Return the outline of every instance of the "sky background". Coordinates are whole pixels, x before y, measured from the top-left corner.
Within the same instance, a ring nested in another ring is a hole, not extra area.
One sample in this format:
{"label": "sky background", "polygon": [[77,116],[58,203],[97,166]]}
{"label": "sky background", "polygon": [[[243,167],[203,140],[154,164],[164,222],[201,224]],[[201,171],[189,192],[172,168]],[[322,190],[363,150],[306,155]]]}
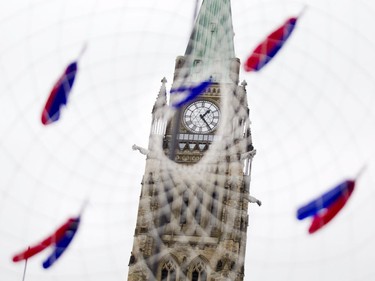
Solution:
{"label": "sky background", "polygon": [[[118,281],[127,279],[128,263],[131,250],[145,157],[131,149],[133,143],[147,148],[152,108],[164,76],[171,84],[176,56],[184,54],[192,24],[195,4],[194,0],[0,0],[0,279],[8,281],[22,280],[23,264],[13,264],[10,259],[15,253],[42,239],[71,216],[76,216],[87,198],[89,202],[84,212],[80,229],[68,250],[50,270],[42,270],[41,263],[49,253],[44,252],[29,260],[26,281]],[[375,212],[375,132],[375,73],[373,69],[375,62],[375,2],[368,0],[316,0],[308,1],[264,0],[233,0],[232,7],[236,55],[242,61],[265,36],[290,16],[296,15],[307,5],[306,10],[286,46],[261,73],[241,73],[241,80],[246,80],[254,146],[258,150],[253,162],[251,194],[263,202],[263,206],[251,205],[245,275],[245,281],[309,281],[317,280],[366,281],[375,279],[375,228],[373,216]],[[330,224],[314,235],[307,235],[309,221],[296,221],[295,212],[299,206],[345,179],[354,177],[363,166],[367,167],[346,207]],[[41,112],[51,88],[68,63],[76,58],[86,41],[89,47],[79,63],[80,72],[60,121],[49,126],[43,126],[40,121]]]}

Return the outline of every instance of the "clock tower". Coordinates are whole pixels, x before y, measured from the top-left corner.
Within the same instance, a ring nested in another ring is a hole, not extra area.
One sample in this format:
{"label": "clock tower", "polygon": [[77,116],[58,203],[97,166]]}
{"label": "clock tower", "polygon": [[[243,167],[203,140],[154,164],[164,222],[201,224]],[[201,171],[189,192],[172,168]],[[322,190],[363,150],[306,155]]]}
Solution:
{"label": "clock tower", "polygon": [[[216,281],[220,280],[243,281],[248,219],[248,203],[255,200],[249,193],[251,165],[255,151],[252,144],[246,89],[246,82],[239,83],[240,60],[235,57],[233,40],[234,36],[230,0],[203,0],[184,56],[177,57],[171,89],[183,89],[167,95],[166,79],[162,79],[162,86],[152,111],[152,123],[148,149],[140,149],[147,157],[143,180],[132,252],[129,263],[128,281],[146,280],[155,281]],[[198,87],[203,81],[210,82],[193,100],[181,103],[190,93],[191,89]]]}

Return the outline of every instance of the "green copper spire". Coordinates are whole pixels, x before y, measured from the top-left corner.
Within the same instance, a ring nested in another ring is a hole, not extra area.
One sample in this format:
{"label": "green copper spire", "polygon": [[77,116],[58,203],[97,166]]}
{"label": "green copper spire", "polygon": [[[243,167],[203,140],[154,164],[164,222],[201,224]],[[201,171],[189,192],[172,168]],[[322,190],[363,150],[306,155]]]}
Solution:
{"label": "green copper spire", "polygon": [[174,81],[175,85],[186,84],[186,82],[197,83],[211,78],[214,83],[223,83],[238,82],[239,67],[240,61],[235,57],[234,44],[234,34],[232,21],[231,4],[231,0],[203,0],[201,7],[193,28],[187,48],[183,57],[178,57],[176,64],[175,75]]}
{"label": "green copper spire", "polygon": [[234,45],[233,39],[234,35],[232,22],[231,5],[230,0],[203,0],[203,2],[194,26],[187,49],[186,48],[185,56],[191,56],[192,59],[210,60],[214,60],[219,58],[224,59],[231,59],[235,58]]}

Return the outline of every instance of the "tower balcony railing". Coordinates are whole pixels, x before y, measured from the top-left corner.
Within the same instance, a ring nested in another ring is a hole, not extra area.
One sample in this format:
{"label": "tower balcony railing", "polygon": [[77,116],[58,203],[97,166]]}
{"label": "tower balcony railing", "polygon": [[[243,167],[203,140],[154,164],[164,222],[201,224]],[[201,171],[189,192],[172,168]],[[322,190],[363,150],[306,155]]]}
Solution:
{"label": "tower balcony railing", "polygon": [[220,136],[209,134],[210,135],[204,134],[179,134],[178,137],[179,140],[190,141],[211,141],[209,142],[218,141],[220,138]]}

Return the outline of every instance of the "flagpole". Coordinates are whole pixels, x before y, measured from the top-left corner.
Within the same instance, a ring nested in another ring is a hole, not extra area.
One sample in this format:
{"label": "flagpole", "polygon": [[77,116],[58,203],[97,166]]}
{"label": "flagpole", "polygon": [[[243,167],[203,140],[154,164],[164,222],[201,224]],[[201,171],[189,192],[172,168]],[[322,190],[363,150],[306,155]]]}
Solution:
{"label": "flagpole", "polygon": [[[27,268],[28,258],[25,259],[25,264],[24,269],[22,281],[25,281],[25,279]],[[28,250],[30,250],[30,246],[29,245]]]}

